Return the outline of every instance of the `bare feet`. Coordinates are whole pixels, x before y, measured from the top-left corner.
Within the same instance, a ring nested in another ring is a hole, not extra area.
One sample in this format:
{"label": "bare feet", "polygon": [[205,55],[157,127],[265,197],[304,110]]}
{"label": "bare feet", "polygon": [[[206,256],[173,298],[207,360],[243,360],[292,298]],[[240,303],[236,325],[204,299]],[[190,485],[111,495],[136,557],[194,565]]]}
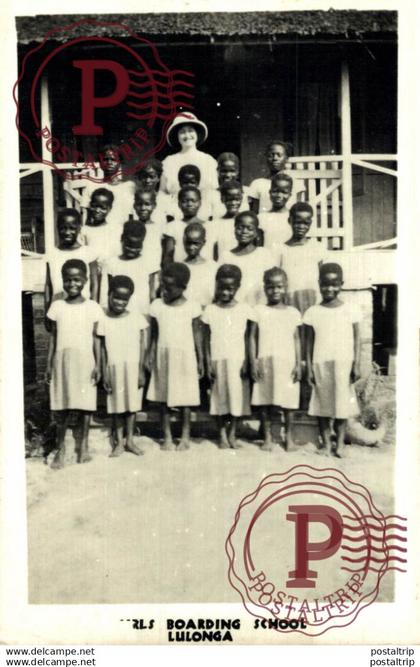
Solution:
{"label": "bare feet", "polygon": [[292,434],[287,434],[284,443],[285,451],[289,451],[293,449],[294,447],[294,441],[291,435]]}
{"label": "bare feet", "polygon": [[126,451],[130,452],[138,456],[140,456],[144,454],[143,450],[140,449],[134,442],[128,441],[127,442],[125,447]]}
{"label": "bare feet", "polygon": [[222,428],[220,433],[219,446],[220,449],[228,449],[230,448],[229,441],[227,435],[226,428]]}
{"label": "bare feet", "polygon": [[93,459],[87,450],[82,450],[78,458],[78,463],[86,463],[91,461]]}
{"label": "bare feet", "polygon": [[263,444],[261,448],[261,451],[265,451],[269,452],[273,450],[274,444],[272,439],[270,438],[266,438],[268,439],[265,439]]}
{"label": "bare feet", "polygon": [[122,455],[124,451],[124,447],[122,443],[120,443],[115,445],[110,455],[108,456],[113,457],[118,457]]}
{"label": "bare feet", "polygon": [[342,455],[339,453],[337,445],[333,443],[331,447],[331,454],[337,458],[342,458]]}
{"label": "bare feet", "polygon": [[242,448],[242,446],[238,441],[235,436],[230,436],[229,438],[229,442],[230,448],[235,449],[235,450],[238,449]]}
{"label": "bare feet", "polygon": [[175,450],[175,446],[173,440],[169,439],[165,439],[161,447],[161,451],[171,451]]}
{"label": "bare feet", "polygon": [[51,468],[56,470],[61,469],[64,467],[64,451],[65,450],[62,449],[58,450],[51,464]]}
{"label": "bare feet", "polygon": [[185,451],[189,449],[190,448],[189,441],[186,439],[181,439],[177,447],[177,451]]}

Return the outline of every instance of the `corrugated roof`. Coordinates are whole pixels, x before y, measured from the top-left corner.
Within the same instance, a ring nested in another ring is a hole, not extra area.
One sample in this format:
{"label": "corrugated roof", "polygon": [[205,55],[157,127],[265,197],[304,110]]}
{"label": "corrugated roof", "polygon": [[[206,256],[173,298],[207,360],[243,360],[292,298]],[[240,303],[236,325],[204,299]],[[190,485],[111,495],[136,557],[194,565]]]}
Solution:
{"label": "corrugated roof", "polygon": [[[22,44],[41,41],[49,31],[66,26],[82,19],[91,19],[108,23],[125,24],[134,32],[142,36],[229,36],[233,37],[270,35],[289,38],[293,36],[309,37],[318,35],[352,37],[381,33],[390,35],[397,32],[397,11],[352,11],[329,10],[327,11],[281,12],[183,13],[90,15],[67,15],[16,17],[18,40]],[[77,30],[77,35],[120,36],[127,34],[116,25],[112,27],[100,25],[96,25],[92,33],[92,25],[81,25]],[[53,38],[58,41],[66,41],[66,34],[58,31]]]}

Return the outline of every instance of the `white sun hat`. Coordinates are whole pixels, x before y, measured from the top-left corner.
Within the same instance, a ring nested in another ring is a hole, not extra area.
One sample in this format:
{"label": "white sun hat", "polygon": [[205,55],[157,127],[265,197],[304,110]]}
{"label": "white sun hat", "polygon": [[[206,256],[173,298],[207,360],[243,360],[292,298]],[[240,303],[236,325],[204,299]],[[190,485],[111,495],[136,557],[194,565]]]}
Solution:
{"label": "white sun hat", "polygon": [[166,137],[169,145],[174,148],[179,148],[178,131],[182,125],[191,125],[196,129],[198,137],[197,145],[201,144],[207,139],[208,133],[208,129],[204,122],[200,121],[194,114],[187,112],[183,112],[178,115],[175,118],[168,129]]}

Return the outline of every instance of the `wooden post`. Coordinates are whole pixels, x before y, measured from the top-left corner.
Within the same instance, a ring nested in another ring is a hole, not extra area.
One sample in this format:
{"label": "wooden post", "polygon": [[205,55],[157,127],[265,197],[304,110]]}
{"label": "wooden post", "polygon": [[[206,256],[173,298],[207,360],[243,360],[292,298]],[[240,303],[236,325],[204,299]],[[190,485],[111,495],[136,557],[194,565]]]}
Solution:
{"label": "wooden post", "polygon": [[[46,165],[43,165],[42,173],[43,189],[44,232],[45,246],[45,252],[48,253],[55,247],[54,195],[53,178],[53,170]],[[51,124],[48,89],[48,80],[45,75],[41,81],[41,129],[46,127],[51,131],[52,129]],[[52,161],[52,154],[47,150],[45,139],[41,139],[42,143],[42,159]]]}
{"label": "wooden post", "polygon": [[347,61],[343,61],[341,67],[341,95],[340,99],[341,113],[341,150],[343,159],[342,168],[342,198],[343,214],[344,236],[343,238],[344,250],[350,250],[353,245],[353,208],[352,167],[351,157],[352,153],[351,126],[351,113],[350,90],[349,69]]}

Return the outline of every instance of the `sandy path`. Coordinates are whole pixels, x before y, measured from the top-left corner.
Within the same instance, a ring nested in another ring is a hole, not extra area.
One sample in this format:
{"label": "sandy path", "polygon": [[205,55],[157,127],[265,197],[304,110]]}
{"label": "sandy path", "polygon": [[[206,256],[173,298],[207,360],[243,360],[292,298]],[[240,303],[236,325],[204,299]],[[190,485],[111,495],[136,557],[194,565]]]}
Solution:
{"label": "sandy path", "polygon": [[[273,453],[261,453],[257,444],[249,442],[239,451],[221,451],[209,440],[195,440],[189,452],[161,452],[156,442],[144,436],[136,439],[146,452],[142,458],[125,453],[120,459],[108,459],[109,445],[105,429],[92,429],[91,442],[94,457],[91,463],[83,465],[69,465],[62,471],[52,471],[38,459],[28,459],[29,585],[31,603],[237,602],[239,598],[226,579],[227,563],[224,543],[240,499],[257,486],[262,477],[304,463],[321,468],[338,466],[350,479],[368,486],[378,507],[385,513],[392,513],[393,479],[393,445],[389,443],[377,448],[354,446],[346,447],[345,458],[339,460],[317,454],[314,445],[308,444],[286,454],[279,446]],[[392,589],[392,577],[388,574],[380,597],[389,599]],[[73,447],[69,438],[68,449]]]}

